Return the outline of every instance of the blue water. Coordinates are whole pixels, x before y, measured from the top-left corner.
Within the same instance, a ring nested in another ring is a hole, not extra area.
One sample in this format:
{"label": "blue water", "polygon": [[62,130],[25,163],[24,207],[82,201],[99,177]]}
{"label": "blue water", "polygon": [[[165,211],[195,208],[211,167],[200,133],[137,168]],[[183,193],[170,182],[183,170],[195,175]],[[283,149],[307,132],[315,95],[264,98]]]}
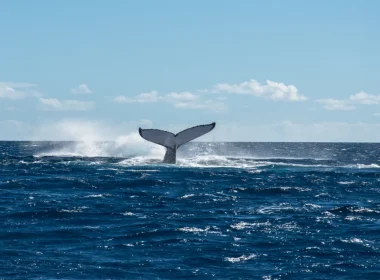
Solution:
{"label": "blue water", "polygon": [[277,279],[380,279],[380,144],[292,143],[190,143],[179,150],[178,166],[160,164],[161,153],[141,153],[141,149],[132,150],[114,143],[36,142],[0,142],[0,279]]}

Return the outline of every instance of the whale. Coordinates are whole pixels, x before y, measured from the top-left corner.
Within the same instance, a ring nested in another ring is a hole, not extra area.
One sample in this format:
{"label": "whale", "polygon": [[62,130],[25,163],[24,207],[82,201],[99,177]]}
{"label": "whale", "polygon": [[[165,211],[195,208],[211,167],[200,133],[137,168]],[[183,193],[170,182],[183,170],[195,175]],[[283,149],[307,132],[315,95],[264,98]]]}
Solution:
{"label": "whale", "polygon": [[145,129],[139,128],[139,133],[142,138],[148,141],[166,147],[166,152],[162,163],[171,164],[176,164],[176,157],[177,149],[184,144],[189,142],[197,138],[202,136],[215,128],[216,124],[214,121],[213,123],[209,124],[195,126],[184,130],[176,134],[162,130],[154,129]]}

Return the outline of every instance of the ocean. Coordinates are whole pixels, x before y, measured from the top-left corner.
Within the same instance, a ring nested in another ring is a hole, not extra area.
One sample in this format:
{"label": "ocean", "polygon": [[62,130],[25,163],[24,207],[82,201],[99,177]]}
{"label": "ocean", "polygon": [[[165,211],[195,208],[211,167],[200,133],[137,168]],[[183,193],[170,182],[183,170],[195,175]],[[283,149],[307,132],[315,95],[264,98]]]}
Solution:
{"label": "ocean", "polygon": [[178,149],[178,165],[162,165],[163,151],[159,147],[134,145],[130,146],[114,142],[0,142],[0,279],[380,279],[380,144],[352,143],[239,143],[199,142],[189,143]]}

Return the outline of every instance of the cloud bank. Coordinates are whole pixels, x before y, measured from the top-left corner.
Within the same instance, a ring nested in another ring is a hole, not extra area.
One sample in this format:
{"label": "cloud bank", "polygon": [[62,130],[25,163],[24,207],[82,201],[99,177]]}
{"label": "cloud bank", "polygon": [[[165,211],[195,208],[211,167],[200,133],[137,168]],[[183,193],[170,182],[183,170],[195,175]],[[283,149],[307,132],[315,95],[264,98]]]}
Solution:
{"label": "cloud bank", "polygon": [[[354,123],[342,122],[318,122],[310,124],[286,121],[276,123],[256,124],[251,124],[227,122],[217,122],[217,125],[213,133],[205,135],[201,141],[249,141],[300,142],[380,142],[380,123],[366,123],[358,122]],[[41,123],[37,125],[33,125],[15,120],[0,121],[0,140],[50,140],[61,141],[65,140],[84,141],[105,141],[109,140],[114,141],[125,135],[135,134],[138,136],[138,127],[150,127],[154,124],[149,120],[140,120],[130,121],[123,123],[110,123],[99,121],[69,120],[64,120]],[[178,132],[191,126],[190,124],[175,125],[168,124],[161,127],[161,128],[169,131]]]}

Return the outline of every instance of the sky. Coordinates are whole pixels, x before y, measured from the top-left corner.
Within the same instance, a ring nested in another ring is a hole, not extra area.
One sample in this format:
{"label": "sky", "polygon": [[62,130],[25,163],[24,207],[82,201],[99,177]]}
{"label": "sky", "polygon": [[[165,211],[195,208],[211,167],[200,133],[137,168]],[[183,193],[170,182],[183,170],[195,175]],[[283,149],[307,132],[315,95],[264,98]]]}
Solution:
{"label": "sky", "polygon": [[0,8],[0,140],[81,140],[87,137],[98,140],[107,140],[137,132],[138,127],[164,129],[176,133],[191,126],[217,122],[215,130],[201,139],[207,141],[312,141],[335,142],[380,142],[380,16],[380,1],[325,0],[315,1],[288,0],[248,1],[199,1],[138,1],[116,0],[109,1],[85,0],[49,1],[45,0],[25,1],[1,0]]}

